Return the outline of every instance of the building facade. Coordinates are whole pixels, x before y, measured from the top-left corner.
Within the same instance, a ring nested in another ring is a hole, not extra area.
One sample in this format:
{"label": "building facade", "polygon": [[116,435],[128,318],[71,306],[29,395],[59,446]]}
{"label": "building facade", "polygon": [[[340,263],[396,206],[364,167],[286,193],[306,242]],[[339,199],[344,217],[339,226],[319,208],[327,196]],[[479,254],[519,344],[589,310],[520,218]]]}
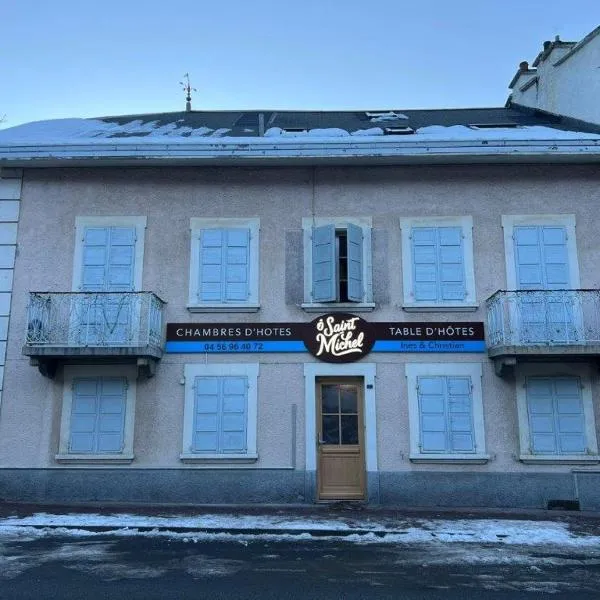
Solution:
{"label": "building facade", "polygon": [[384,505],[536,507],[577,502],[583,509],[599,509],[600,307],[599,245],[595,217],[600,196],[600,136],[592,123],[586,128],[509,108],[454,111],[389,111],[374,113],[183,113],[34,124],[0,132],[2,264],[2,319],[6,351],[0,410],[0,499],[37,502],[284,503],[355,500]]}

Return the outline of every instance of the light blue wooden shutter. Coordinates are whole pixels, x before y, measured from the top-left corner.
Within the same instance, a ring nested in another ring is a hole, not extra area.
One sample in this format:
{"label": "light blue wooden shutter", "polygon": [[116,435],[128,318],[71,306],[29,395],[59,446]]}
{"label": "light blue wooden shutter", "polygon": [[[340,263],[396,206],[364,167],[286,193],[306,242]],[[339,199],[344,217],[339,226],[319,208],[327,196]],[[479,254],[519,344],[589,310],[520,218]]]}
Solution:
{"label": "light blue wooden shutter", "polygon": [[126,380],[122,378],[86,378],[73,381],[73,390],[69,452],[74,453],[117,453],[122,451],[124,440],[125,412],[126,402]]}
{"label": "light blue wooden shutter", "polygon": [[462,231],[461,227],[418,227],[411,230],[414,291],[415,302],[437,302],[460,301],[465,300],[466,292]]}
{"label": "light blue wooden shutter", "polygon": [[364,296],[363,275],[363,232],[361,227],[349,223],[347,226],[347,251],[348,291],[348,300],[356,302],[362,302]]}
{"label": "light blue wooden shutter", "polygon": [[231,302],[245,302],[249,298],[250,242],[250,231],[246,229],[205,229],[200,232],[200,258],[199,297],[200,302],[218,303]]}
{"label": "light blue wooden shutter", "polygon": [[435,377],[418,377],[418,388],[421,452],[444,453],[467,453],[475,451],[472,406],[471,382],[469,377],[453,377],[437,376]]}
{"label": "light blue wooden shutter", "polygon": [[335,225],[327,225],[319,227],[312,228],[312,300],[315,302],[330,302],[337,300],[337,273],[336,250],[335,229]]}
{"label": "light blue wooden shutter", "polygon": [[246,377],[197,377],[195,381],[195,410],[194,433],[192,445],[192,450],[196,452],[215,453],[245,453],[247,449],[247,395],[248,383]]}
{"label": "light blue wooden shutter", "polygon": [[526,384],[527,404],[531,444],[531,452],[535,454],[575,454],[584,453],[586,448],[585,427],[580,381],[578,377],[565,377],[563,378],[528,378]]}

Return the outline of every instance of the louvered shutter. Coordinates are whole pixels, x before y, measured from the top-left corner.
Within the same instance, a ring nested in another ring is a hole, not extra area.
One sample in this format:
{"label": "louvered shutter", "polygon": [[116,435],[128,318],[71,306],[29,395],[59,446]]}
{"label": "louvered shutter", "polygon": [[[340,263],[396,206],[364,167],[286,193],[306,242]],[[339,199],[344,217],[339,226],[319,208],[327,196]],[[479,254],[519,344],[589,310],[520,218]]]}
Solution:
{"label": "louvered shutter", "polygon": [[532,453],[537,454],[569,454],[584,453],[586,448],[583,406],[579,379],[575,377],[567,378],[527,378],[527,403]]}
{"label": "louvered shutter", "polygon": [[418,389],[419,407],[421,452],[445,452],[447,447],[446,404],[444,379],[440,377],[418,377]]}
{"label": "louvered shutter", "polygon": [[438,297],[437,249],[436,236],[436,228],[413,228],[411,233],[412,243],[413,276],[414,288],[414,297],[416,302],[437,301]]}
{"label": "louvered shutter", "polygon": [[439,286],[440,293],[439,300],[444,301],[461,301],[465,299],[466,295],[464,260],[464,255],[462,239],[462,230],[458,227],[441,227],[437,229],[438,239],[438,268],[440,287]]}
{"label": "louvered shutter", "polygon": [[195,381],[195,410],[194,433],[192,451],[210,453],[245,453],[247,449],[247,391],[248,385],[246,377],[197,377]]}
{"label": "louvered shutter", "polygon": [[227,302],[245,302],[249,298],[250,233],[249,229],[205,229],[200,232],[200,263],[199,286],[198,294],[200,302],[222,303]]}
{"label": "louvered shutter", "polygon": [[469,377],[447,377],[447,404],[449,439],[449,450],[455,452],[473,452],[475,448],[473,425],[471,381]]}
{"label": "louvered shutter", "polygon": [[72,453],[92,454],[97,453],[117,453],[122,451],[124,440],[125,412],[126,402],[126,380],[122,378],[87,378],[85,379],[76,379],[73,384],[73,394],[71,416],[71,426],[69,450]]}
{"label": "louvered shutter", "polygon": [[335,225],[327,225],[319,227],[312,228],[312,298],[314,302],[331,302],[337,300],[337,274],[335,229]]}
{"label": "louvered shutter", "polygon": [[362,302],[364,296],[363,275],[363,232],[361,227],[349,223],[347,226],[347,239],[348,299],[355,302]]}

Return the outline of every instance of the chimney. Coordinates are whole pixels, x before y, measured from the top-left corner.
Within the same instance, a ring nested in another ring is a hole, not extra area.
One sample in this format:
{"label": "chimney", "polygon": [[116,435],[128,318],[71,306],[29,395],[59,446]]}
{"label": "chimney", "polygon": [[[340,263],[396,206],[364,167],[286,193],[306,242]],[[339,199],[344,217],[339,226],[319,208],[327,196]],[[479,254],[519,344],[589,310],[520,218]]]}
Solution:
{"label": "chimney", "polygon": [[519,65],[519,70],[522,72],[528,71],[529,69],[529,65],[527,61],[521,61]]}
{"label": "chimney", "polygon": [[552,42],[550,41],[544,41],[543,44],[543,48],[544,52],[548,51],[551,47],[552,46]]}

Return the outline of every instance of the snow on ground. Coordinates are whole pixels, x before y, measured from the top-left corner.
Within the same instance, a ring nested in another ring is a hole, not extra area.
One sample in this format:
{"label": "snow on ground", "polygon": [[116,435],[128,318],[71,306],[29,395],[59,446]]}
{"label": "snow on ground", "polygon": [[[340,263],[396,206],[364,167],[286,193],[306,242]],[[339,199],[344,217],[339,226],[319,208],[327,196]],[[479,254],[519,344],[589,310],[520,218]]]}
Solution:
{"label": "snow on ground", "polygon": [[21,537],[39,537],[58,533],[75,537],[91,535],[87,527],[109,527],[114,535],[176,536],[182,538],[209,539],[235,539],[240,530],[245,538],[257,537],[256,530],[267,531],[261,538],[282,539],[320,539],[310,535],[310,531],[327,532],[329,539],[337,537],[354,543],[451,543],[515,545],[543,545],[594,548],[600,549],[600,536],[575,534],[570,531],[568,525],[560,522],[492,519],[469,519],[447,520],[407,519],[399,522],[355,519],[352,523],[341,520],[290,517],[235,515],[218,515],[153,517],[128,514],[103,515],[95,514],[68,514],[62,515],[38,513],[29,517],[0,519],[0,538]]}

